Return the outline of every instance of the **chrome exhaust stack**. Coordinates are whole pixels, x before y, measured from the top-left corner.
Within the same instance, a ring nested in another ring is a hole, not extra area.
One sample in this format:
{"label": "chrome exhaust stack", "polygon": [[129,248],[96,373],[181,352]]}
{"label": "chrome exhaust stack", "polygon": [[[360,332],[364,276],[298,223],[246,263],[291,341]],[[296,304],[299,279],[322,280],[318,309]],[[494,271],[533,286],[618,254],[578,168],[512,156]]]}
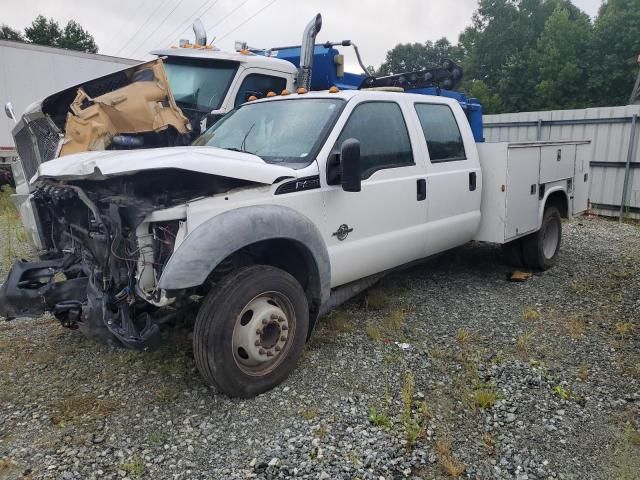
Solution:
{"label": "chrome exhaust stack", "polygon": [[195,45],[201,46],[203,47],[207,45],[207,37],[205,28],[200,18],[197,18],[192,25],[195,37]]}
{"label": "chrome exhaust stack", "polygon": [[314,50],[316,37],[322,26],[322,16],[318,13],[307,25],[305,28],[301,45],[300,64],[298,71],[297,86],[310,90]]}

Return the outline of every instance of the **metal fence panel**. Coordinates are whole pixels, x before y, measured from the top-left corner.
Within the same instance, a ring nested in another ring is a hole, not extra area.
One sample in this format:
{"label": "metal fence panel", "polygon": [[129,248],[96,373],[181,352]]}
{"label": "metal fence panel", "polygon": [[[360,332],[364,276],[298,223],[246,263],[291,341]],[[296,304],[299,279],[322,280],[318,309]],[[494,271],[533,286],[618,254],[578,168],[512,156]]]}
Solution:
{"label": "metal fence panel", "polygon": [[[591,108],[585,109],[513,113],[484,116],[485,138],[487,142],[547,140],[591,140],[593,146],[591,164],[590,200],[594,208],[600,213],[607,215],[619,215],[625,181],[625,168],[628,159],[630,161],[627,179],[627,193],[623,208],[624,214],[640,219],[640,121],[633,127],[633,115],[640,116],[640,105]],[[633,145],[629,145],[633,135]],[[636,133],[632,135],[634,128]]]}

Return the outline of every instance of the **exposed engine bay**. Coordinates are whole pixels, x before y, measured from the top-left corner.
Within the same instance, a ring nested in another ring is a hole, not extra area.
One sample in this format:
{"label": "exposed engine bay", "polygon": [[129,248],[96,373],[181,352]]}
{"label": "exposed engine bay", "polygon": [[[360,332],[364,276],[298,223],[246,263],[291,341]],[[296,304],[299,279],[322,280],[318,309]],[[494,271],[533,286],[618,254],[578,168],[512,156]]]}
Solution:
{"label": "exposed engine bay", "polygon": [[5,317],[32,316],[49,309],[65,327],[81,329],[89,336],[110,344],[115,339],[129,348],[143,349],[153,345],[159,334],[159,326],[189,306],[189,292],[167,299],[156,286],[165,265],[184,232],[179,219],[149,223],[144,221],[149,213],[182,205],[196,198],[213,195],[248,185],[247,181],[175,169],[142,172],[103,180],[81,180],[70,182],[41,179],[36,182],[33,198],[47,250],[39,262],[16,262],[0,292],[0,303],[10,310],[0,312]]}

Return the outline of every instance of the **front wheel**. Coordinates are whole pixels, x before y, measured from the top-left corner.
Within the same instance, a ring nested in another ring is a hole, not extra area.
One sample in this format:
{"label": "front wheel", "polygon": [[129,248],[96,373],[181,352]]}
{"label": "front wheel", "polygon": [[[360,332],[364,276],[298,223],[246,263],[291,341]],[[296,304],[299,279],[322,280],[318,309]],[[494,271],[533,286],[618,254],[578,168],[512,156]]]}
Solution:
{"label": "front wheel", "polygon": [[523,256],[524,262],[528,267],[541,270],[546,270],[555,265],[560,250],[562,225],[560,211],[555,207],[551,206],[546,209],[544,213],[540,229],[536,232],[528,236],[523,239]]}
{"label": "front wheel", "polygon": [[294,368],[303,351],[308,328],[309,311],[306,296],[298,281],[285,271],[269,266],[258,265],[239,269],[227,276],[207,296],[197,316],[194,332],[194,354],[197,367],[205,380],[230,396],[251,397],[269,390],[283,381]]}

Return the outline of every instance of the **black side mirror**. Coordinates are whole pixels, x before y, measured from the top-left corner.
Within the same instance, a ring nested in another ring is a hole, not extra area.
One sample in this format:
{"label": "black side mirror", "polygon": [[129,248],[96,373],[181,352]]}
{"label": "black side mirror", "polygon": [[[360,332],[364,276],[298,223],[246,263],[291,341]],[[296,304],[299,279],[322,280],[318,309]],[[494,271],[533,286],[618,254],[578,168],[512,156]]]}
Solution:
{"label": "black side mirror", "polygon": [[341,162],[341,173],[340,177],[341,181],[342,189],[347,192],[357,192],[361,191],[361,176],[360,153],[360,142],[355,139],[351,138],[344,141],[341,146]]}

